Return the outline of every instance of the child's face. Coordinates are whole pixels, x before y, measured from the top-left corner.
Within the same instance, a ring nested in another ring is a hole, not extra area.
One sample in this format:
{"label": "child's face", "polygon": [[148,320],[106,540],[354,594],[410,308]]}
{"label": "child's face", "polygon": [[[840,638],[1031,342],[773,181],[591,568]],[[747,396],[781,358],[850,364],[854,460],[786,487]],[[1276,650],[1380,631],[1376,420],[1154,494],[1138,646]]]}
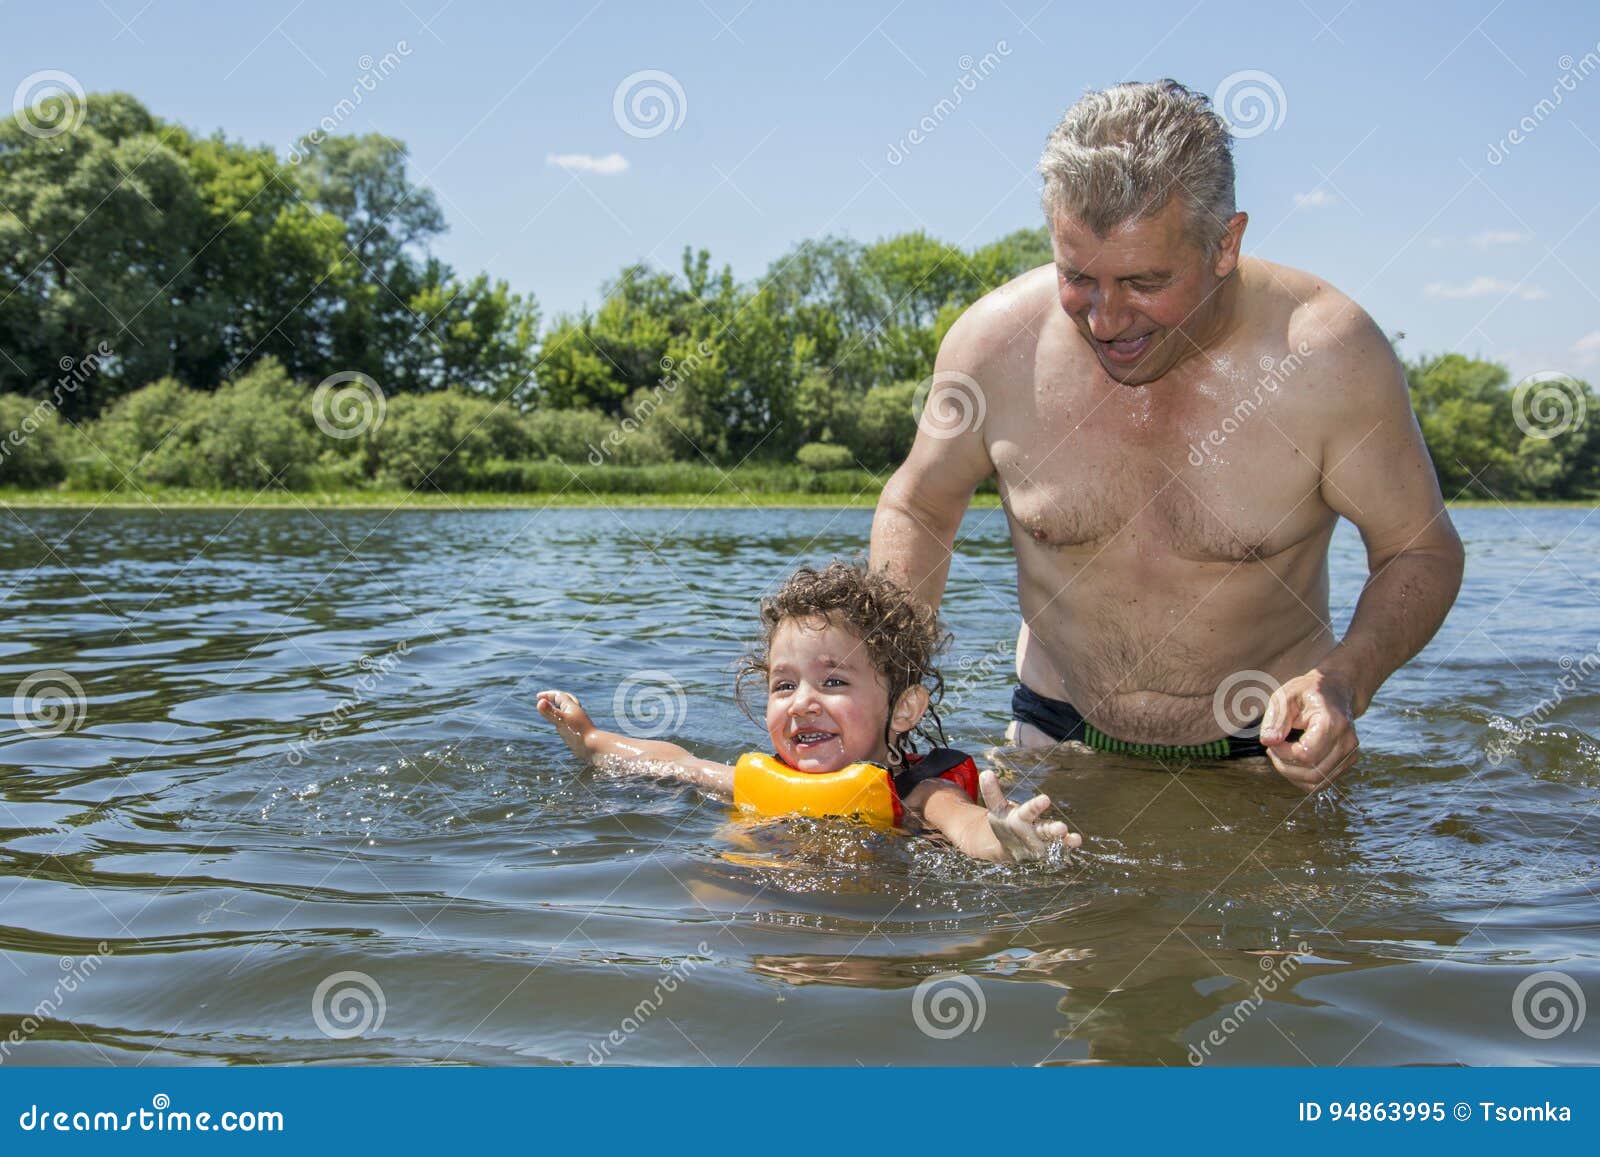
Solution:
{"label": "child's face", "polygon": [[833,772],[859,761],[887,763],[885,728],[890,712],[886,685],[872,664],[863,641],[852,631],[820,617],[806,620],[784,619],[777,627],[770,645],[766,721],[774,751],[793,769],[814,773]]}

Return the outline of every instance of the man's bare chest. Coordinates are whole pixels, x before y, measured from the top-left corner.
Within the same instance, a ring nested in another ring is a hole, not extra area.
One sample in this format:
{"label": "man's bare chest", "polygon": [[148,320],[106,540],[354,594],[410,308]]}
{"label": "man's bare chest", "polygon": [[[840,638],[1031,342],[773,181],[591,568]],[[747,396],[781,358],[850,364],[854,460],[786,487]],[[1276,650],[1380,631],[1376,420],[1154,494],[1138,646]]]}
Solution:
{"label": "man's bare chest", "polygon": [[1292,412],[1271,396],[1257,400],[1255,393],[1220,393],[1194,394],[1180,406],[1138,406],[1119,396],[1106,400],[1059,398],[989,423],[990,452],[1019,549],[1102,551],[1115,548],[1204,562],[1263,561],[1301,542],[1325,525],[1332,514],[1320,496],[1320,449],[1299,432]]}

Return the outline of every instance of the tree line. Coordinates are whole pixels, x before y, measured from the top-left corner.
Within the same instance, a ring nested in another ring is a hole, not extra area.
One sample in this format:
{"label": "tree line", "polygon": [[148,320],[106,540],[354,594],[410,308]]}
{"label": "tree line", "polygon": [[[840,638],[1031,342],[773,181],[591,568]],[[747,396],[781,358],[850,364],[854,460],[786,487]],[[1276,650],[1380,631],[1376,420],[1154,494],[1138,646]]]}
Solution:
{"label": "tree line", "polygon": [[[833,236],[800,242],[752,282],[741,282],[703,250],[686,250],[677,271],[632,263],[605,284],[599,306],[544,322],[536,298],[482,275],[461,276],[431,251],[446,222],[434,194],[409,176],[405,145],[382,135],[329,136],[293,158],[163,121],[126,93],[88,96],[65,132],[41,136],[17,118],[0,127],[0,486],[423,487],[443,490],[559,488],[572,474],[557,465],[666,469],[671,463],[797,465],[796,482],[844,470],[880,472],[902,459],[915,433],[917,385],[930,374],[940,340],[962,310],[987,291],[1052,258],[1043,226],[965,250],[916,231],[868,243]],[[1600,492],[1600,414],[1585,383],[1560,384],[1580,420],[1551,438],[1497,364],[1450,354],[1407,361],[1412,400],[1447,492],[1527,498],[1586,498]]]}

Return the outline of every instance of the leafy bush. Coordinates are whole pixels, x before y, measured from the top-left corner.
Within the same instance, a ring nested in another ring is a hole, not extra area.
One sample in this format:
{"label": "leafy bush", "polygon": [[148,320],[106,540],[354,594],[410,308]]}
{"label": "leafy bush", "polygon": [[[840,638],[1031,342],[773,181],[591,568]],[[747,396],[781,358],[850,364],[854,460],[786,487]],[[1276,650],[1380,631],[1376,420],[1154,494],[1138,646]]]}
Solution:
{"label": "leafy bush", "polygon": [[385,418],[368,435],[372,472],[380,484],[409,490],[426,487],[448,492],[469,489],[489,462],[526,457],[532,446],[529,430],[515,410],[478,396],[452,391],[424,394],[402,394],[388,400]]}
{"label": "leafy bush", "polygon": [[802,446],[796,451],[795,458],[800,465],[817,472],[847,469],[855,465],[854,455],[848,447],[822,442],[812,442]]}
{"label": "leafy bush", "polygon": [[564,410],[544,409],[525,415],[524,422],[530,439],[532,455],[537,458],[551,458],[570,463],[609,464],[628,466],[657,464],[669,461],[672,453],[659,432],[664,421],[651,422],[652,410],[641,417],[610,418],[594,410]]}
{"label": "leafy bush", "polygon": [[309,390],[292,380],[276,359],[264,358],[243,377],[224,384],[212,395],[199,417],[196,454],[208,485],[224,488],[255,489],[270,486],[293,490],[305,487],[321,447],[312,421]]}
{"label": "leafy bush", "polygon": [[99,451],[75,461],[70,472],[73,485],[114,487],[127,476],[136,485],[190,486],[207,484],[206,472],[197,454],[201,423],[213,399],[184,387],[173,378],[164,378],[117,399],[88,430],[88,436]]}
{"label": "leafy bush", "polygon": [[897,466],[908,454],[917,431],[916,417],[911,407],[918,382],[905,381],[886,385],[874,386],[868,390],[862,402],[851,447],[860,462],[868,467],[881,468]]}
{"label": "leafy bush", "polygon": [[65,447],[61,420],[50,403],[10,394],[0,395],[0,485],[24,487],[41,487],[59,483],[66,475]]}

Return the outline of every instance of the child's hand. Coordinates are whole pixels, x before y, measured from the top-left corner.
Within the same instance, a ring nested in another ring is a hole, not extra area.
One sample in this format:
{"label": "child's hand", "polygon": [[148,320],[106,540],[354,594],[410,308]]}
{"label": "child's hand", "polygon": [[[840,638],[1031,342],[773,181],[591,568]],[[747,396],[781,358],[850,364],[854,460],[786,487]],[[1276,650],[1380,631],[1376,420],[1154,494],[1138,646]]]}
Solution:
{"label": "child's hand", "polygon": [[588,736],[597,728],[575,696],[559,690],[547,690],[538,693],[536,706],[539,713],[556,725],[559,734],[577,757],[587,761],[592,757],[587,745]]}
{"label": "child's hand", "polygon": [[1047,795],[1041,794],[1019,806],[1006,800],[993,771],[983,771],[979,778],[980,791],[987,807],[990,828],[1009,860],[1019,862],[1042,858],[1047,855],[1052,845],[1060,844],[1071,850],[1082,845],[1082,838],[1059,821],[1039,822],[1040,818],[1052,804]]}

